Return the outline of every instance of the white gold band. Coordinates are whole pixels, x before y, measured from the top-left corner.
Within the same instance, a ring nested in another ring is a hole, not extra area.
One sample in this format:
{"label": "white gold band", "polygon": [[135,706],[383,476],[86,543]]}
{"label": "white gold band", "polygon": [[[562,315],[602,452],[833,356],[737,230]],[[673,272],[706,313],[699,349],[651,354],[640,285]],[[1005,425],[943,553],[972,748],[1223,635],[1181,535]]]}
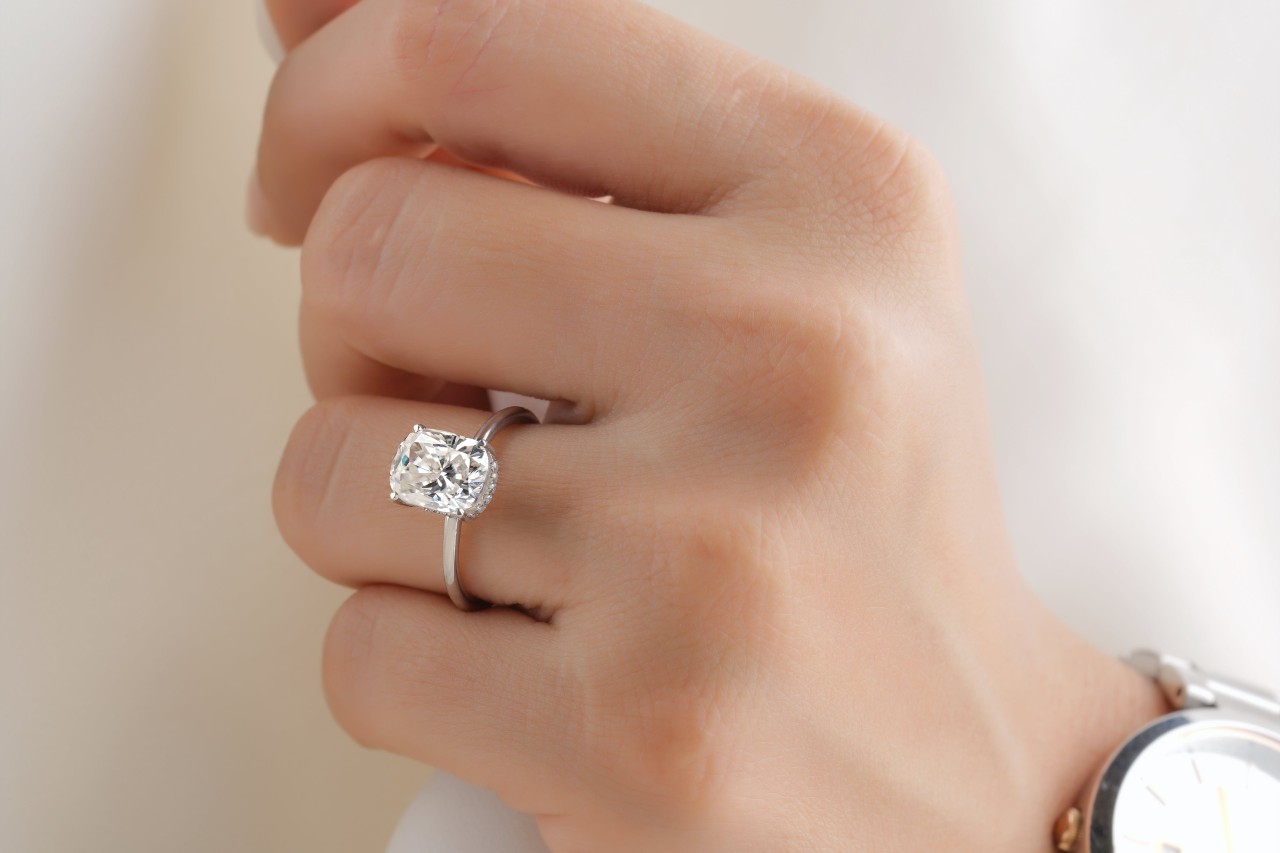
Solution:
{"label": "white gold band", "polygon": [[496,488],[499,466],[491,447],[491,439],[505,427],[518,423],[539,423],[537,416],[525,407],[513,406],[494,413],[480,426],[474,437],[466,438],[455,433],[431,429],[415,424],[412,431],[399,446],[390,468],[390,499],[395,502],[446,516],[443,540],[443,571],[446,590],[451,600],[460,610],[471,611],[487,607],[490,603],[467,594],[462,580],[458,554],[462,521],[477,517],[487,508]]}
{"label": "white gold band", "polygon": [[[443,567],[446,590],[454,605],[463,611],[475,611],[490,606],[489,602],[473,597],[466,592],[461,577],[458,555],[463,516],[446,516],[443,543]],[[493,414],[481,425],[475,436],[476,441],[487,448],[492,437],[507,426],[519,423],[539,423],[538,418],[528,409],[521,407],[509,407]],[[494,474],[496,478],[496,461]]]}

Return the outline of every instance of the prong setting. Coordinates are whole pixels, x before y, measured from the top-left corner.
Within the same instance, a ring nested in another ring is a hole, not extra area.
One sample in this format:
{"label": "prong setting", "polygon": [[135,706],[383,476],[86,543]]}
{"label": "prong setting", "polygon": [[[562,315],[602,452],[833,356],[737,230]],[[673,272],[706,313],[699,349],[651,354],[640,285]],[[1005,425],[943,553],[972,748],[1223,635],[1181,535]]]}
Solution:
{"label": "prong setting", "polygon": [[454,605],[465,612],[490,607],[488,602],[469,595],[463,587],[458,567],[458,545],[462,522],[480,515],[492,500],[498,477],[498,465],[490,446],[490,439],[502,429],[516,423],[538,424],[538,417],[523,407],[508,407],[490,415],[471,439],[443,431],[427,429],[419,423],[398,447],[389,472],[391,499],[404,505],[444,515],[443,570],[446,591]]}

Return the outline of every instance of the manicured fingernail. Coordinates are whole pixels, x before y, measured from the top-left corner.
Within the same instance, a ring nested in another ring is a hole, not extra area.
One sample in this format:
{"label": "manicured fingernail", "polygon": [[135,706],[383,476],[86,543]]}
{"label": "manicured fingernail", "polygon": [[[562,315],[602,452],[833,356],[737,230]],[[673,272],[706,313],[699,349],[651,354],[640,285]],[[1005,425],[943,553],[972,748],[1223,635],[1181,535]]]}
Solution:
{"label": "manicured fingernail", "polygon": [[245,217],[248,228],[255,234],[259,236],[268,236],[270,227],[270,217],[268,204],[259,179],[256,167],[250,177],[246,194],[246,204]]}
{"label": "manicured fingernail", "polygon": [[285,51],[271,19],[264,0],[252,0],[255,4],[257,26],[262,43],[271,59],[278,64],[282,61],[285,55]]}

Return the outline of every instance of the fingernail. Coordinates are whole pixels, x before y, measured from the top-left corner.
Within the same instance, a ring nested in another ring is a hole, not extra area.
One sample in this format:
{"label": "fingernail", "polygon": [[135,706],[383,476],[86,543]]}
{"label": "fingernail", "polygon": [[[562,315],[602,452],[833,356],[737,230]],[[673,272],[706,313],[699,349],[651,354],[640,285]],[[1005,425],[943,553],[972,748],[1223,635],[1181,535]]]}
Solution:
{"label": "fingernail", "polygon": [[255,235],[263,237],[268,236],[270,227],[270,217],[268,203],[260,182],[256,167],[251,174],[247,188],[245,217],[247,226]]}
{"label": "fingernail", "polygon": [[278,64],[282,61],[285,55],[285,51],[271,19],[264,0],[252,0],[255,4],[255,16],[261,41],[271,59]]}

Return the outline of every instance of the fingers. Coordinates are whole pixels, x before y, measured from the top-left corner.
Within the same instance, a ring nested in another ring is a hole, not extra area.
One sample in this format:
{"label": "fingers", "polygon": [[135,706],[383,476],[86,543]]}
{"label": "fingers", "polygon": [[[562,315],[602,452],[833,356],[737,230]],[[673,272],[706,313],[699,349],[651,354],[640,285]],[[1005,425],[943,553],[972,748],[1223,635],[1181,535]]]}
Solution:
{"label": "fingers", "polygon": [[272,23],[282,45],[287,52],[294,47],[334,18],[355,4],[359,0],[257,0],[265,3]]}
{"label": "fingers", "polygon": [[700,211],[785,160],[797,127],[810,128],[824,101],[804,94],[811,86],[631,0],[363,0],[296,47],[278,72],[268,104],[259,151],[259,175],[271,211],[269,231],[283,242],[299,242],[329,185],[352,165],[383,155],[417,155],[432,140],[473,163],[511,169],[541,183],[597,195],[610,194],[627,206],[668,211]]}
{"label": "fingers", "polygon": [[[458,169],[402,159],[373,161],[347,173],[328,196],[304,247],[302,265],[304,310],[314,338],[334,338],[379,363],[463,385],[503,389],[543,399],[571,401],[601,411],[638,384],[636,374],[662,330],[664,306],[673,304],[691,258],[712,254],[709,232],[723,226],[710,218],[670,218],[605,205]],[[678,270],[665,268],[668,258],[684,258]]]}
{"label": "fingers", "polygon": [[[352,587],[386,582],[438,592],[444,592],[442,560],[444,519],[440,515],[394,503],[388,499],[388,470],[396,448],[415,424],[471,436],[488,413],[440,405],[376,398],[341,398],[318,404],[299,421],[286,447],[276,477],[273,500],[278,526],[289,545],[320,575]],[[570,489],[584,489],[582,478],[566,478],[561,470],[588,471],[593,444],[584,428],[543,425],[511,427],[493,441],[502,476],[491,505],[479,516],[463,524],[459,557],[464,584],[469,593],[498,604],[520,605],[540,615],[552,616],[577,593],[571,568],[581,546],[567,531],[574,515],[568,507]]]}
{"label": "fingers", "polygon": [[404,371],[376,361],[335,336],[327,323],[319,322],[304,304],[299,323],[299,333],[307,379],[313,394],[318,400],[351,395],[365,395],[431,402],[480,410],[489,409],[489,393],[483,388],[449,383],[444,380]]}
{"label": "fingers", "polygon": [[553,796],[544,777],[546,767],[566,761],[564,706],[568,698],[556,629],[508,610],[490,610],[469,614],[456,610],[447,598],[404,588],[377,586],[358,591],[336,614],[326,638],[323,668],[326,695],[336,719],[358,742],[420,760],[502,794],[516,790],[540,792],[534,799],[523,793],[517,804],[526,811],[553,810],[549,802],[537,798]]}

